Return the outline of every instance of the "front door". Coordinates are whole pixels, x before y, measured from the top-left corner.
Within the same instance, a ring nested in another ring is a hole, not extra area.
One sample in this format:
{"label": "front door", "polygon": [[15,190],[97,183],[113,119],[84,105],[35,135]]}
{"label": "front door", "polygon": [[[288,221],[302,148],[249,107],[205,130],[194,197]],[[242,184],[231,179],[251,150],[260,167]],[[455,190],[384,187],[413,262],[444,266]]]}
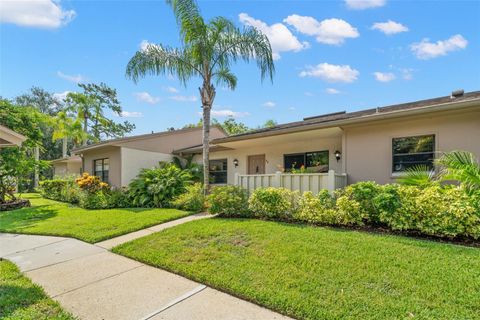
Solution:
{"label": "front door", "polygon": [[264,154],[262,155],[254,155],[248,156],[248,174],[265,174],[265,156]]}

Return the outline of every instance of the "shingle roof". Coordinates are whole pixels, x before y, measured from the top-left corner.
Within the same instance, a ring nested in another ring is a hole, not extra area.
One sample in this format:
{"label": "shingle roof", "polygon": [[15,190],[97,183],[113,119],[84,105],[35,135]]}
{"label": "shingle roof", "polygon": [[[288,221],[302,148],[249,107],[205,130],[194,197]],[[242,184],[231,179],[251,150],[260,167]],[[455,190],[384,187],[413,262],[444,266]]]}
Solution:
{"label": "shingle roof", "polygon": [[332,124],[339,121],[350,119],[361,119],[362,117],[374,115],[385,115],[391,113],[395,113],[399,111],[405,111],[443,105],[449,103],[456,103],[464,101],[479,100],[480,102],[480,91],[472,91],[464,94],[458,97],[447,96],[399,104],[392,105],[381,107],[352,112],[339,112],[305,118],[301,121],[292,122],[278,125],[274,127],[254,130],[249,132],[213,140],[212,143],[220,143],[224,142],[248,139],[256,135],[260,135],[263,133],[273,133],[283,131],[287,129],[308,126],[318,124],[326,124],[332,122]]}

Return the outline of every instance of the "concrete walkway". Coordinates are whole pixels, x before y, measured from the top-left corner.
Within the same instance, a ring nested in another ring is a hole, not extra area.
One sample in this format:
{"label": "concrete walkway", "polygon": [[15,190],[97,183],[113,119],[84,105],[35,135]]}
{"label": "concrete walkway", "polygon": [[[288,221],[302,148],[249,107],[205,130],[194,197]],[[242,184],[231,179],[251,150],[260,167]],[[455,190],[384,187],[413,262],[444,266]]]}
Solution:
{"label": "concrete walkway", "polygon": [[146,236],[153,233],[161,231],[165,229],[173,227],[184,223],[201,219],[215,217],[207,213],[199,213],[178,219],[168,222],[160,224],[144,229],[133,232],[117,237],[106,240],[95,244],[96,245],[106,249],[110,249],[116,246],[126,242]]}
{"label": "concrete walkway", "polygon": [[199,320],[284,319],[288,318],[256,305],[234,297],[179,276],[112,253],[104,248],[74,239],[57,237],[8,234],[0,234],[0,257],[14,262],[30,278],[45,289],[46,293],[60,303],[66,309],[81,319],[96,320],[94,319],[137,320],[144,319],[167,320],[180,319]]}

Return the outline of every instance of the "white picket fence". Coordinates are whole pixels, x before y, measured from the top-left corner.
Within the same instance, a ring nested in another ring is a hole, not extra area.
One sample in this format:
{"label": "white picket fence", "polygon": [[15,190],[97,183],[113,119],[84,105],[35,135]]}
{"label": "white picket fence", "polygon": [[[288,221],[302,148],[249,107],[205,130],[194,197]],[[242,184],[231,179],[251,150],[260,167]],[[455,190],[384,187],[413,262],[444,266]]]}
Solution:
{"label": "white picket fence", "polygon": [[250,192],[254,191],[255,189],[269,187],[282,187],[291,190],[297,190],[301,192],[310,191],[315,194],[324,189],[325,189],[332,193],[336,189],[345,187],[347,183],[347,176],[345,173],[341,174],[337,173],[333,170],[329,170],[328,173],[316,173],[296,174],[277,172],[274,174],[263,174],[245,175],[235,174],[235,184],[242,187]]}

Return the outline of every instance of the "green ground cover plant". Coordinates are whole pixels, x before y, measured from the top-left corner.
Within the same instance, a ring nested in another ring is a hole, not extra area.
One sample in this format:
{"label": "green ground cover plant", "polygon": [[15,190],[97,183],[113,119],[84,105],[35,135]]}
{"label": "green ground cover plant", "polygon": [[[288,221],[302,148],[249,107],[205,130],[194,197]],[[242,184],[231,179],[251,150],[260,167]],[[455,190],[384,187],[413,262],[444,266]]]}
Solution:
{"label": "green ground cover plant", "polygon": [[478,319],[480,302],[480,249],[398,236],[260,220],[256,219],[214,218],[184,224],[116,247],[113,251],[151,265],[171,271],[299,319]]}
{"label": "green ground cover plant", "polygon": [[39,194],[25,194],[21,196],[31,201],[32,207],[10,211],[0,212],[0,232],[50,235],[72,237],[88,242],[93,243],[162,223],[180,218],[189,215],[189,212],[176,209],[156,208],[124,208],[97,210],[88,210],[69,204],[42,198]]}
{"label": "green ground cover plant", "polygon": [[70,314],[62,310],[61,306],[48,297],[44,292],[42,288],[34,284],[26,277],[22,274],[14,264],[8,261],[0,259],[0,319],[9,320],[72,320],[77,319]]}

